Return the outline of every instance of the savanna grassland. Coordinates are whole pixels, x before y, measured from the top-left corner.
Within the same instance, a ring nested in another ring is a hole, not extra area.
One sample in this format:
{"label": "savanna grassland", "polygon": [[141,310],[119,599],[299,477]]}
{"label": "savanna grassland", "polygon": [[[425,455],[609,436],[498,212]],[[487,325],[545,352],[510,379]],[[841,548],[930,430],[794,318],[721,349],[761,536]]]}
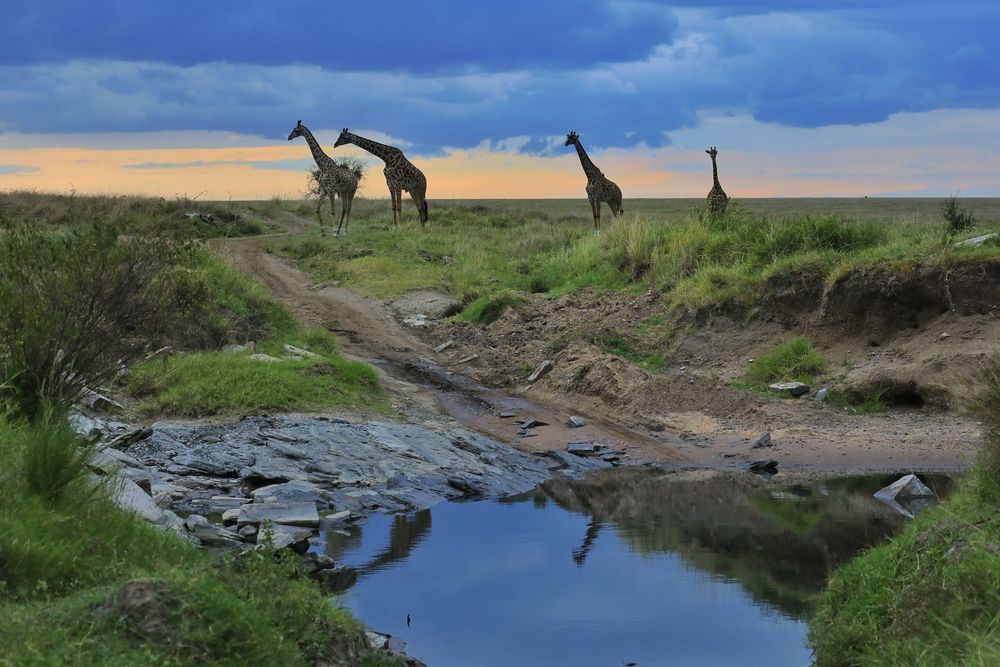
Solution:
{"label": "savanna grassland", "polygon": [[[28,193],[0,194],[0,486],[0,665],[238,665],[396,664],[369,652],[361,625],[306,577],[297,558],[267,549],[236,559],[222,559],[124,511],[111,500],[117,491],[116,481],[97,481],[88,468],[94,445],[70,429],[67,412],[86,390],[97,389],[122,401],[131,416],[242,414],[271,410],[309,410],[362,405],[377,412],[384,399],[371,367],[342,359],[329,333],[304,329],[264,288],[233,271],[200,241],[207,238],[267,233],[270,224],[227,206],[129,197],[70,197]],[[249,352],[221,353],[222,345],[258,341],[262,353],[284,354],[285,343],[314,349],[315,356],[275,365],[252,360]]]}
{"label": "savanna grassland", "polygon": [[[0,495],[0,645],[16,647],[0,664],[319,664],[343,654],[360,655],[360,626],[301,577],[296,564],[270,554],[239,561],[217,560],[118,511],[87,475],[88,445],[66,427],[66,413],[85,388],[99,390],[122,402],[126,417],[147,419],[346,409],[385,416],[391,403],[371,366],[346,359],[330,331],[306,327],[269,289],[229,266],[219,250],[238,243],[303,269],[314,286],[331,284],[389,301],[420,288],[439,291],[457,300],[462,312],[425,329],[426,342],[455,339],[461,359],[477,353],[481,381],[520,388],[539,358],[555,359],[556,368],[532,390],[546,397],[611,406],[627,424],[664,431],[673,412],[701,413],[697,421],[737,438],[776,419],[824,424],[822,447],[840,456],[835,435],[852,434],[861,452],[868,437],[940,427],[946,436],[966,393],[940,380],[945,373],[980,368],[995,325],[1000,272],[1000,241],[958,245],[964,239],[1000,230],[1000,199],[892,199],[735,200],[724,216],[708,216],[701,200],[625,200],[625,215],[594,236],[585,200],[430,201],[430,225],[420,228],[412,205],[404,201],[404,225],[393,230],[388,200],[356,200],[347,236],[320,236],[313,201],[204,202],[109,196],[77,197],[18,192],[0,195],[0,480],[8,492]],[[963,490],[884,547],[876,548],[840,572],[820,602],[812,640],[821,664],[992,664],[1000,653],[995,613],[997,476],[996,365],[976,394],[988,445]],[[766,383],[786,379],[829,384],[832,405],[802,407],[766,397]],[[135,579],[152,580],[159,601],[150,625],[128,623],[118,594]],[[867,416],[893,408],[896,398],[917,399],[897,421]],[[297,357],[278,364],[250,356]],[[316,356],[293,355],[287,345],[308,349]],[[253,341],[254,350],[223,351]]]}

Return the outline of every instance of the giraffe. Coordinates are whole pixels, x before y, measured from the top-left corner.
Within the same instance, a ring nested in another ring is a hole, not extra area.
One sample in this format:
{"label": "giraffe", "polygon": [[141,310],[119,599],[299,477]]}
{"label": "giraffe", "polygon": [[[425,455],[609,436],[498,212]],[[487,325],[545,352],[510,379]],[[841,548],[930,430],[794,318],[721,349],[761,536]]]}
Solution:
{"label": "giraffe", "polygon": [[321,208],[324,196],[328,196],[331,204],[331,218],[336,216],[335,196],[339,195],[342,201],[340,223],[337,229],[337,235],[341,235],[341,225],[345,236],[355,193],[358,187],[360,177],[359,173],[341,165],[327,155],[309,129],[299,120],[288,136],[289,141],[299,136],[305,137],[319,171],[317,179],[319,186],[319,197],[316,210],[322,236],[324,232]]}
{"label": "giraffe", "polygon": [[576,149],[583,169],[588,180],[586,190],[592,209],[595,233],[600,233],[601,203],[606,201],[611,209],[613,217],[619,217],[623,214],[622,203],[622,193],[619,187],[602,173],[590,159],[580,142],[578,134],[574,131],[567,135],[565,146],[574,145]]}
{"label": "giraffe", "polygon": [[710,155],[712,161],[713,173],[713,187],[707,196],[708,208],[709,213],[713,215],[721,215],[724,213],[728,203],[728,198],[719,181],[716,159],[718,152],[714,146],[704,152]]}
{"label": "giraffe", "polygon": [[352,143],[385,161],[384,173],[392,201],[394,227],[399,225],[401,214],[402,191],[406,190],[410,195],[418,211],[421,227],[425,226],[428,220],[428,207],[426,199],[427,182],[424,174],[403,155],[402,151],[397,148],[371,140],[350,132],[345,127],[336,142],[335,147]]}

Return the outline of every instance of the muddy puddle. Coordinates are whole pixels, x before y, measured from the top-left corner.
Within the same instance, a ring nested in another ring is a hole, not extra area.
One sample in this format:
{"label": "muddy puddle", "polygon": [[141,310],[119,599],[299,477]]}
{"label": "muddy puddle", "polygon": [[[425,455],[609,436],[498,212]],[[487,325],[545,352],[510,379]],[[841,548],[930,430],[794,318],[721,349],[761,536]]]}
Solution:
{"label": "muddy puddle", "polygon": [[[738,483],[732,476],[617,469],[598,473],[582,481],[552,480],[530,492],[503,500],[440,504],[408,516],[375,515],[348,530],[326,532],[318,549],[357,572],[357,581],[337,598],[370,626],[406,640],[408,653],[425,661],[430,667],[540,665],[810,665],[812,655],[805,641],[812,596],[821,589],[830,570],[868,546],[882,542],[909,520],[872,498],[872,493],[899,475],[848,477],[795,485]],[[920,476],[942,497],[954,483],[949,476]]]}

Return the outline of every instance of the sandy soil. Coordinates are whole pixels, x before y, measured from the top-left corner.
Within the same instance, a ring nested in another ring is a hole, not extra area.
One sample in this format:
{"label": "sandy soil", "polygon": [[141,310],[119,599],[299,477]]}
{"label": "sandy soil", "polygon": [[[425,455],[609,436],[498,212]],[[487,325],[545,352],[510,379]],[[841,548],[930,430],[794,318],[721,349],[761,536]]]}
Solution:
{"label": "sandy soil", "polygon": [[[844,320],[776,309],[774,318],[755,317],[750,324],[735,321],[725,313],[699,313],[680,322],[662,322],[664,309],[660,294],[616,295],[573,294],[554,300],[536,297],[487,326],[443,319],[418,327],[402,325],[400,313],[413,312],[413,302],[390,304],[339,287],[318,285],[284,260],[265,251],[267,239],[230,240],[219,248],[234,266],[263,282],[303,321],[336,332],[345,355],[368,361],[381,370],[384,384],[400,414],[415,421],[459,422],[526,451],[561,448],[571,441],[597,441],[625,451],[629,463],[659,462],[728,467],[770,457],[788,471],[952,470],[967,467],[977,452],[979,424],[950,410],[967,390],[965,382],[1000,335],[997,307],[933,311],[902,329],[860,318]],[[841,368],[839,381],[863,391],[869,382],[886,388],[899,405],[878,416],[857,415],[817,401],[776,399],[749,394],[729,385],[754,355],[799,332],[807,332],[826,357]],[[662,371],[651,373],[588,342],[612,335],[622,337],[641,354],[662,354],[668,359]],[[532,385],[526,382],[529,371],[548,358],[554,369]],[[749,440],[766,429],[772,435],[773,447],[750,450]],[[571,415],[585,416],[588,425],[571,429],[562,423]],[[524,431],[515,421],[535,418],[549,424]],[[449,339],[456,343],[438,354],[433,347]]]}

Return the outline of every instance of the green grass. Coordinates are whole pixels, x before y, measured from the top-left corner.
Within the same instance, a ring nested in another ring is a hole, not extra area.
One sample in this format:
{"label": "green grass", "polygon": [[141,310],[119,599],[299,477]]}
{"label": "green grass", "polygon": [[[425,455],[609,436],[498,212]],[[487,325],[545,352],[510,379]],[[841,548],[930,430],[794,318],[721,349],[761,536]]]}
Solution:
{"label": "green grass", "polygon": [[[1000,259],[1000,244],[955,248],[937,200],[927,200],[916,207],[910,199],[898,204],[898,212],[889,215],[891,203],[856,200],[854,210],[833,200],[790,200],[766,206],[764,201],[734,202],[723,218],[709,218],[690,201],[644,200],[620,220],[607,224],[599,237],[590,233],[586,219],[571,201],[434,204],[431,223],[423,230],[410,219],[399,231],[390,229],[388,213],[374,200],[356,210],[351,234],[343,238],[298,237],[274,243],[277,251],[295,260],[319,280],[334,280],[385,299],[415,288],[437,288],[467,302],[506,291],[558,294],[585,288],[614,291],[656,289],[666,293],[671,309],[693,312],[731,302],[750,308],[771,290],[806,282],[820,289],[853,272],[879,266],[909,276],[919,267],[949,267],[968,262]],[[999,227],[1000,209],[991,203],[970,235]]]}
{"label": "green grass", "polygon": [[818,665],[1000,665],[1000,557],[996,556],[1000,539],[1000,517],[996,503],[983,502],[980,484],[997,485],[972,473],[963,488],[938,507],[926,511],[888,544],[872,549],[837,571],[825,592],[820,597],[817,612],[811,623],[810,640],[816,651]]}
{"label": "green grass", "polygon": [[[77,439],[55,420],[31,425],[5,416],[0,421],[0,548],[0,664],[4,667],[71,664],[103,666],[160,665],[315,665],[347,645],[360,645],[362,628],[345,609],[337,608],[301,571],[296,558],[262,551],[236,560],[219,559],[113,506],[106,497],[109,487],[53,496],[32,481],[31,450],[41,447],[52,449],[51,441],[62,440],[69,446]],[[131,621],[119,614],[102,613],[99,606],[128,581],[151,578],[161,589],[154,609]],[[387,664],[373,656],[362,664]],[[73,478],[82,484],[87,478],[80,473]]]}
{"label": "green grass", "polygon": [[665,356],[661,354],[643,354],[635,350],[629,342],[619,336],[611,335],[596,335],[590,341],[599,347],[603,352],[617,356],[632,362],[647,370],[654,372],[661,372],[665,364]]}
{"label": "green grass", "polygon": [[754,359],[743,374],[742,381],[751,388],[764,391],[770,383],[782,381],[796,381],[812,384],[817,376],[825,372],[827,368],[827,362],[813,347],[810,341],[799,335],[777,346],[771,352]]}
{"label": "green grass", "polygon": [[810,639],[819,665],[939,665],[1000,665],[1000,464],[1000,354],[989,361],[971,405],[983,425],[983,445],[977,465],[964,478],[960,489],[939,505],[927,510],[888,543],[868,551],[835,572],[826,590],[819,596],[816,614],[810,622]]}
{"label": "green grass", "polygon": [[505,291],[498,293],[479,297],[467,306],[460,315],[461,319],[471,322],[489,324],[496,320],[509,308],[523,302],[523,298],[510,291]]}
{"label": "green grass", "polygon": [[[344,360],[334,353],[331,346],[317,345],[323,339],[313,335],[310,342],[293,341],[321,355],[320,359],[309,358],[271,362],[249,359],[250,353],[203,352],[174,356],[166,360],[152,360],[133,369],[127,387],[128,394],[140,401],[138,409],[142,414],[193,417],[224,414],[231,415],[255,414],[263,411],[312,412],[334,407],[350,407],[378,411],[386,409],[386,402],[381,392],[377,375],[371,367],[363,363]],[[260,346],[259,351],[279,357],[288,356],[279,343],[273,342]]]}
{"label": "green grass", "polygon": [[[222,202],[202,202],[182,197],[173,199],[120,195],[92,195],[80,196],[38,192],[22,190],[0,193],[0,229],[12,226],[26,225],[36,227],[62,229],[91,224],[111,225],[128,233],[144,233],[183,238],[210,238],[248,236],[267,233],[275,229],[246,207]],[[213,216],[215,222],[207,222],[198,217],[188,218],[187,213],[199,213]]]}

